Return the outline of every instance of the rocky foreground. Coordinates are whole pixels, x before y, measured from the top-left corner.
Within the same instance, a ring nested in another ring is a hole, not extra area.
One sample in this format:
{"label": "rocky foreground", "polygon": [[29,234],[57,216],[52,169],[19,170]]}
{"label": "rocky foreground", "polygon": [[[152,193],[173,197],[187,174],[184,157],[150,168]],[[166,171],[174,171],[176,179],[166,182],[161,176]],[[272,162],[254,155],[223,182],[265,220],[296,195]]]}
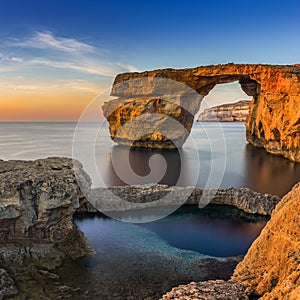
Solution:
{"label": "rocky foreground", "polygon": [[[33,161],[0,161],[0,299],[7,297],[15,299],[63,299],[67,296],[76,295],[76,287],[64,284],[55,270],[67,260],[72,260],[93,253],[86,243],[85,238],[73,222],[73,216],[77,210],[96,210],[87,200],[91,182],[89,176],[84,172],[80,163],[66,158],[50,158]],[[174,288],[171,292],[165,295],[162,299],[251,299],[259,297],[263,299],[299,300],[300,272],[300,198],[300,183],[280,201],[278,197],[258,194],[247,189],[225,189],[206,191],[188,188],[178,188],[163,186],[148,186],[118,187],[110,189],[98,189],[90,193],[100,202],[92,203],[98,208],[98,204],[108,211],[113,208],[113,204],[109,203],[112,196],[125,197],[124,201],[135,204],[156,206],[161,196],[167,194],[178,195],[173,200],[178,204],[189,192],[188,204],[206,205],[207,194],[214,204],[222,204],[233,205],[249,213],[269,214],[273,210],[270,220],[243,260],[236,268],[230,281],[204,281]]]}
{"label": "rocky foreground", "polygon": [[273,212],[270,220],[260,235],[253,243],[245,257],[237,266],[230,281],[226,282],[221,280],[213,281],[195,282],[175,288],[171,291],[162,297],[162,299],[205,299],[210,300],[214,299],[224,300],[241,299],[284,300],[300,300],[300,225],[300,184],[298,183],[281,201]]}
{"label": "rocky foreground", "polygon": [[89,201],[81,206],[77,211],[102,212],[112,212],[159,207],[188,205],[196,205],[203,207],[208,204],[223,205],[233,206],[249,214],[258,214],[268,216],[272,211],[280,200],[279,196],[258,193],[246,188],[224,188],[205,190],[193,187],[179,187],[156,184],[154,185],[121,186],[109,188],[99,188],[91,190]]}
{"label": "rocky foreground", "polygon": [[199,122],[245,122],[249,112],[250,101],[246,100],[240,100],[240,101],[233,103],[225,104],[212,107],[204,110],[199,116],[197,120]]}
{"label": "rocky foreground", "polygon": [[268,152],[286,157],[291,160],[300,162],[300,65],[269,65],[253,64],[249,65],[237,64],[222,64],[183,69],[165,69],[136,73],[129,73],[119,74],[115,79],[111,95],[117,98],[103,104],[103,112],[109,123],[111,138],[117,143],[134,147],[161,148],[169,149],[181,147],[187,139],[193,124],[195,114],[199,111],[202,99],[218,84],[239,81],[241,87],[246,94],[253,97],[250,105],[249,114],[246,124],[246,135],[248,141],[255,146],[265,148]]}
{"label": "rocky foreground", "polygon": [[[21,291],[18,295],[22,298],[22,293],[31,299],[46,299],[47,289],[51,287],[49,281],[50,271],[61,265],[65,259],[75,259],[93,253],[86,243],[84,235],[79,231],[73,222],[73,216],[76,211],[86,200],[85,196],[91,185],[90,177],[84,172],[80,163],[66,158],[49,158],[32,161],[0,161],[0,267],[4,268],[0,270],[0,299],[6,296],[11,296]],[[58,283],[56,296],[60,295]],[[42,285],[45,289],[43,293],[39,290]],[[77,178],[73,171],[77,169]],[[80,189],[77,180],[81,180]]]}

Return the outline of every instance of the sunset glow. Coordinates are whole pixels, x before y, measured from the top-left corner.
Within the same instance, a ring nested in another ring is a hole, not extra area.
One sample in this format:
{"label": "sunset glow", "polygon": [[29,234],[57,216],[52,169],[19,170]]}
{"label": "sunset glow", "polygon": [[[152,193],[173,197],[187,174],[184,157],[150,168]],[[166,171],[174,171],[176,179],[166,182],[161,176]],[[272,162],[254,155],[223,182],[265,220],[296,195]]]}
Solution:
{"label": "sunset glow", "polygon": [[[82,1],[26,1],[14,0],[2,4],[0,14],[0,121],[34,121],[49,120],[76,121],[88,103],[103,90],[110,88],[115,76],[119,73],[164,68],[179,68],[232,62],[239,63],[255,63],[290,64],[299,63],[299,1],[289,1],[289,5],[282,5],[281,1],[252,1],[252,7],[260,7],[255,12],[255,22],[248,18],[248,4],[240,1],[191,1],[188,5],[183,1],[157,1],[151,2],[130,1],[125,4],[121,1],[91,1],[89,5]],[[244,97],[229,88],[221,87],[227,91],[227,102],[232,102]],[[211,105],[220,104],[220,98],[210,97]]]}

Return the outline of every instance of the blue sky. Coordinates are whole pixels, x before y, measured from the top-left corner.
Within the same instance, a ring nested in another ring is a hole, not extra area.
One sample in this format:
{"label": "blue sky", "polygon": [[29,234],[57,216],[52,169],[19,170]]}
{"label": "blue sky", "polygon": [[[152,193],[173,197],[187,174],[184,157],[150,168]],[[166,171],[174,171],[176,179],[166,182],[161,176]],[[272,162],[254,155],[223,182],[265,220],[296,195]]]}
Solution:
{"label": "blue sky", "polygon": [[[176,1],[129,1],[56,1],[11,0],[1,2],[0,17],[0,83],[2,87],[0,107],[6,101],[19,93],[42,97],[46,93],[52,93],[58,97],[62,93],[85,93],[90,98],[110,85],[115,74],[121,72],[169,67],[180,68],[231,62],[245,63],[291,64],[300,62],[300,1],[257,0],[253,1],[232,0],[224,1]],[[46,106],[52,100],[43,100]]]}

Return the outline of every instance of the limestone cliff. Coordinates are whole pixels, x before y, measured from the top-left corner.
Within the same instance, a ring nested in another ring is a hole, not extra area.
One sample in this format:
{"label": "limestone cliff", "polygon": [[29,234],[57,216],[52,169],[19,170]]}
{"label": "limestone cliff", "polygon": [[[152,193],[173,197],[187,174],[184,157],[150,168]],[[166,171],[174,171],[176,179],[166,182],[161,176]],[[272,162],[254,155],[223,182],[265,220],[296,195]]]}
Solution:
{"label": "limestone cliff", "polygon": [[[48,262],[53,266],[61,261],[64,256],[77,257],[85,254],[85,239],[73,222],[73,215],[78,207],[86,201],[85,195],[89,190],[91,183],[89,176],[84,172],[80,163],[66,158],[50,158],[33,161],[6,161],[0,160],[0,263],[8,263],[11,259],[17,260],[20,265],[26,259],[35,257],[40,264],[44,260],[43,256],[52,258]],[[79,189],[78,178],[82,181],[80,186],[86,190]],[[75,178],[74,169],[76,168],[79,176]],[[76,240],[79,247],[76,250]]]}
{"label": "limestone cliff", "polygon": [[232,279],[245,285],[251,294],[263,295],[261,299],[296,300],[300,299],[300,203],[300,182],[279,203],[273,212],[270,220],[257,240],[255,240],[244,259],[236,268]]}
{"label": "limestone cliff", "polygon": [[77,228],[73,221],[73,216],[79,206],[85,203],[91,183],[89,176],[84,172],[80,163],[69,158],[50,158],[31,161],[6,161],[0,160],[0,299],[7,297],[13,297],[13,299],[61,299],[66,296],[66,286],[52,270],[62,265],[64,261],[81,257],[90,254],[91,250],[87,244],[84,235]]}
{"label": "limestone cliff", "polygon": [[[300,162],[300,65],[257,65],[227,64],[207,66],[185,69],[165,69],[136,73],[127,73],[118,75],[113,85],[111,95],[119,98],[103,104],[103,111],[110,125],[110,133],[113,140],[119,143],[141,147],[170,148],[180,147],[185,141],[191,129],[194,116],[199,109],[202,97],[207,95],[216,84],[238,81],[246,94],[253,97],[250,105],[249,114],[246,123],[248,141],[258,147],[263,147],[269,152],[282,155],[289,159]],[[131,121],[142,115],[146,116],[137,123]],[[179,82],[183,86],[178,86],[173,82]],[[176,122],[183,126],[174,126]],[[190,91],[195,91],[198,97]],[[171,123],[170,119],[176,120]]]}
{"label": "limestone cliff", "polygon": [[250,101],[244,100],[240,100],[240,101],[233,103],[225,104],[206,109],[200,114],[197,121],[200,122],[212,122],[216,121],[221,122],[245,122],[249,112],[249,109]]}

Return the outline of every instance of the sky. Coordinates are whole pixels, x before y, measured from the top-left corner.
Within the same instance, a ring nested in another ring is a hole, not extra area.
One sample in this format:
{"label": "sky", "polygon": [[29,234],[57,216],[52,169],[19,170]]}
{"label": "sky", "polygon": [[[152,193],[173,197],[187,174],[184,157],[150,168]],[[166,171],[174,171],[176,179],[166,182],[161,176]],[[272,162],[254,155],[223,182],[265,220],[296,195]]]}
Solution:
{"label": "sky", "polygon": [[[96,96],[110,87],[116,74],[131,71],[141,71],[159,68],[181,68],[232,62],[243,63],[295,64],[300,62],[300,0],[252,0],[229,0],[225,1],[217,0],[180,1],[176,0],[129,1],[39,0],[11,0],[2,2],[0,9],[0,121],[76,121],[90,101]],[[236,83],[223,86],[217,85],[208,97],[211,103],[232,102],[245,96]]]}

